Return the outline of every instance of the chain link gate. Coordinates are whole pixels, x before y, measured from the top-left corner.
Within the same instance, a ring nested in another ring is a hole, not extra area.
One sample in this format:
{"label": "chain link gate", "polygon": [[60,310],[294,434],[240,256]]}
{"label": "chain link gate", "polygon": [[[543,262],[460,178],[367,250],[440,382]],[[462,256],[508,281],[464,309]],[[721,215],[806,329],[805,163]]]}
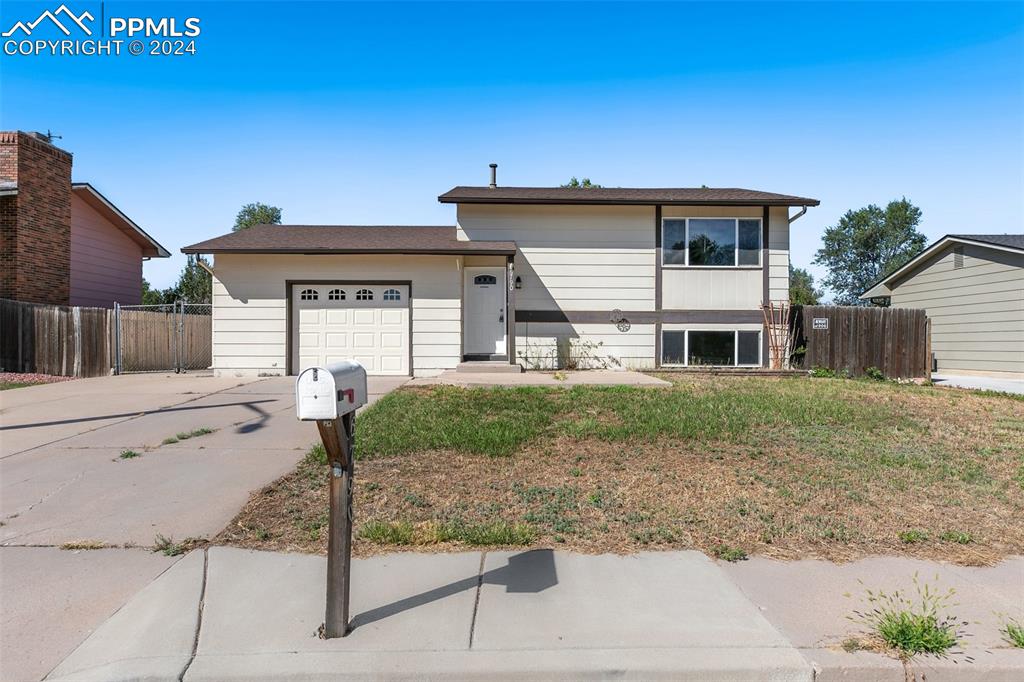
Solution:
{"label": "chain link gate", "polygon": [[207,369],[212,363],[212,304],[178,302],[154,305],[115,305],[115,373],[158,371],[181,371]]}

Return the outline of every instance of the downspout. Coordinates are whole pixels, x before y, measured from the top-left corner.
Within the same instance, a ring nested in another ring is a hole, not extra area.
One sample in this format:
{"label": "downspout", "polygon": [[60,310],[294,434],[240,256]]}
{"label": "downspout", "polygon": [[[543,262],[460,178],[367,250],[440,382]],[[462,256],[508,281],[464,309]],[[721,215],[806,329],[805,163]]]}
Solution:
{"label": "downspout", "polygon": [[801,207],[801,209],[798,213],[793,216],[788,218],[788,223],[791,224],[803,216],[807,212],[808,208],[806,205]]}

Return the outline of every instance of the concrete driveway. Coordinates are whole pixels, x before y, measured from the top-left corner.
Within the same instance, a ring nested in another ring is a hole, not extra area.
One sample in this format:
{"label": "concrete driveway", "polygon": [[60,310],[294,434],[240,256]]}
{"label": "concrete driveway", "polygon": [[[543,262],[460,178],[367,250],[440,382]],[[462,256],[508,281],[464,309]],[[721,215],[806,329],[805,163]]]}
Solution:
{"label": "concrete driveway", "polygon": [[[294,419],[293,378],[241,379],[194,375],[144,374],[80,380],[0,392],[0,678],[7,680],[39,679],[138,590],[176,561],[132,546],[151,547],[157,534],[178,540],[216,535],[231,520],[253,492],[291,470],[317,437],[315,425]],[[370,401],[406,382],[407,378],[377,378],[370,380]],[[117,548],[79,552],[60,549],[61,544],[90,541]],[[165,439],[198,429],[213,429],[212,433],[164,445]],[[139,453],[135,458],[121,458],[125,450]]]}
{"label": "concrete driveway", "polygon": [[1007,379],[983,376],[934,374],[931,378],[935,385],[940,386],[994,391],[1024,395],[1024,379]]}

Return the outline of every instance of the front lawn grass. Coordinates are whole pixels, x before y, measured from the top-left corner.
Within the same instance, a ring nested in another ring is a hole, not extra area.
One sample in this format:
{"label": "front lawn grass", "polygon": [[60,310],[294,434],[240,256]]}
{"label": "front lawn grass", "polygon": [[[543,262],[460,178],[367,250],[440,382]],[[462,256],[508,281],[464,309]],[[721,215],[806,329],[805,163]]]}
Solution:
{"label": "front lawn grass", "polygon": [[15,389],[29,386],[36,385],[35,384],[24,382],[18,382],[0,381],[0,391]]}
{"label": "front lawn grass", "polygon": [[[355,489],[356,551],[363,554],[400,548],[445,550],[471,546],[556,547],[592,552],[696,548],[732,561],[754,553],[782,558],[817,557],[839,560],[884,553],[984,564],[1024,550],[1024,525],[1017,522],[1024,510],[1024,402],[1000,396],[870,381],[745,377],[667,377],[674,385],[659,389],[631,387],[405,388],[384,397],[358,417]],[[321,552],[326,548],[326,457],[316,447],[297,470],[256,494],[219,540],[241,546]]]}

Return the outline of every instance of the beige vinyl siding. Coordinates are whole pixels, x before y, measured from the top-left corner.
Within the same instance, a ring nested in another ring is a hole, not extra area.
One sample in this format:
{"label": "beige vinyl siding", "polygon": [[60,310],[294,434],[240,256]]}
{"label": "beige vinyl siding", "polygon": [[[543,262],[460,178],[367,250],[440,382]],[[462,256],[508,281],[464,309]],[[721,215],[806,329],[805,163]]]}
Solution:
{"label": "beige vinyl siding", "polygon": [[516,308],[522,310],[609,310],[613,309],[653,311],[655,282],[654,259],[654,208],[625,206],[523,206],[459,204],[457,214],[459,238],[475,240],[511,240],[517,242],[518,250],[515,260],[516,275],[522,278],[522,288],[516,292]]}
{"label": "beige vinyl siding", "polygon": [[298,282],[317,280],[412,281],[412,370],[415,375],[428,376],[456,366],[461,358],[461,275],[460,258],[456,256],[329,255],[317,256],[220,254],[215,257],[213,289],[213,366],[221,374],[284,374],[287,370],[287,304],[286,279]]}
{"label": "beige vinyl siding", "polygon": [[641,369],[654,367],[655,329],[654,324],[632,324],[625,333],[612,324],[520,322],[516,324],[516,352],[518,361],[527,369],[555,369],[561,366],[557,360],[568,352],[578,357],[601,358],[598,362],[583,362],[584,366],[590,368],[605,367],[609,369]]}
{"label": "beige vinyl siding", "polygon": [[789,263],[790,241],[789,209],[785,207],[770,207],[769,212],[769,296],[772,301],[789,301]]}
{"label": "beige vinyl siding", "polygon": [[932,349],[937,359],[939,372],[964,373],[976,372],[1024,375],[1024,254],[963,244],[963,268],[954,268],[954,245],[950,245],[893,285],[891,302],[894,307],[924,308],[931,321]]}

